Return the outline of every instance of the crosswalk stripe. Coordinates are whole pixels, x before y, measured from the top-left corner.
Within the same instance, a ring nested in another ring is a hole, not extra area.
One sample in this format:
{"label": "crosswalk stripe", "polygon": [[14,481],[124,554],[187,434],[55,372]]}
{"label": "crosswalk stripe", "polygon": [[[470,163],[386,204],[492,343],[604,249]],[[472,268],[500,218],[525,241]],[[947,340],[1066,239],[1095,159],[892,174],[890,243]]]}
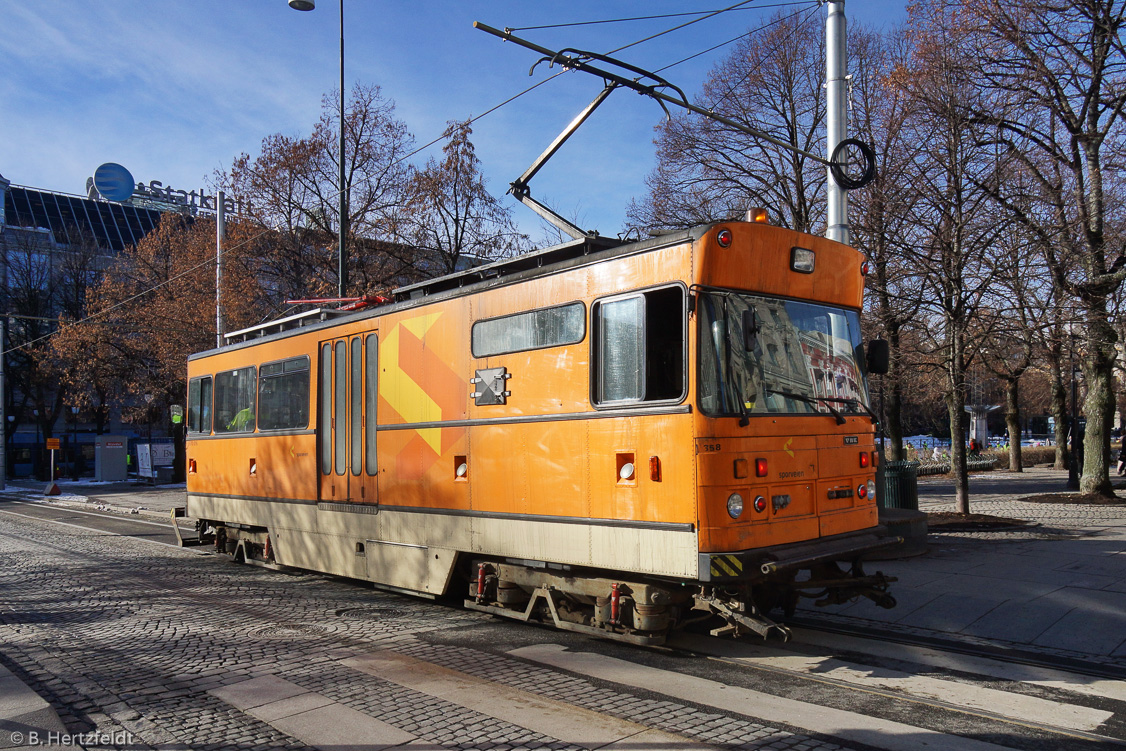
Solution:
{"label": "crosswalk stripe", "polygon": [[990,713],[1021,721],[1083,731],[1093,731],[1113,716],[1113,712],[1074,705],[950,680],[913,675],[880,667],[866,666],[829,657],[798,654],[761,645],[710,640],[705,643],[698,639],[688,639],[702,651],[742,664],[813,674],[817,677],[869,688],[880,688],[909,696]]}
{"label": "crosswalk stripe", "polygon": [[207,691],[212,695],[310,746],[326,751],[344,748],[362,748],[377,751],[407,744],[415,740],[413,735],[314,692],[309,691],[276,675],[267,675]]}
{"label": "crosswalk stripe", "polygon": [[834,649],[873,655],[941,668],[972,672],[996,678],[1069,691],[1074,693],[1126,702],[1126,682],[1077,674],[1061,670],[1033,665],[1024,665],[969,655],[956,654],[929,647],[868,639],[798,628],[794,628],[794,642]]}
{"label": "crosswalk stripe", "polygon": [[601,680],[659,693],[682,700],[713,707],[725,711],[767,720],[890,751],[1004,751],[1006,747],[874,717],[799,701],[670,671],[641,665],[589,652],[568,652],[560,645],[543,644],[510,650],[508,654]]}
{"label": "crosswalk stripe", "polygon": [[671,749],[711,749],[715,747],[692,741],[683,737],[650,729],[645,726],[588,710],[409,657],[384,651],[341,661],[344,665],[376,677],[559,740],[592,749],[628,749],[632,751],[667,751]]}

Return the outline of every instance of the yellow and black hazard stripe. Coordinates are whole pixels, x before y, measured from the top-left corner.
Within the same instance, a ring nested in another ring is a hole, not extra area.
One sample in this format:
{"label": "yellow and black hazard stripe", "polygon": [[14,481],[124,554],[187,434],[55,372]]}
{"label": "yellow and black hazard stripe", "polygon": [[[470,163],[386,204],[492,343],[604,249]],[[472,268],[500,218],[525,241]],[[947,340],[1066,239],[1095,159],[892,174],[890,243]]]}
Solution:
{"label": "yellow and black hazard stripe", "polygon": [[727,577],[738,577],[742,575],[744,565],[742,560],[738,556],[732,555],[714,555],[710,557],[710,572],[712,578]]}

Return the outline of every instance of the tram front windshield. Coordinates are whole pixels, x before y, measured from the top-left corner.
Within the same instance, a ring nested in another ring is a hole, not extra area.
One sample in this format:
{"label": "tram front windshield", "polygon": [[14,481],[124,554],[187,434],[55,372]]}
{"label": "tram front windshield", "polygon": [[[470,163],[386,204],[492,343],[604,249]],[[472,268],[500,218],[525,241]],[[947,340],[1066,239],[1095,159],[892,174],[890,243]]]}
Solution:
{"label": "tram front windshield", "polygon": [[731,292],[701,291],[699,295],[699,405],[706,415],[747,417],[760,414],[867,414],[868,394],[865,378],[859,319],[857,312],[818,304]]}

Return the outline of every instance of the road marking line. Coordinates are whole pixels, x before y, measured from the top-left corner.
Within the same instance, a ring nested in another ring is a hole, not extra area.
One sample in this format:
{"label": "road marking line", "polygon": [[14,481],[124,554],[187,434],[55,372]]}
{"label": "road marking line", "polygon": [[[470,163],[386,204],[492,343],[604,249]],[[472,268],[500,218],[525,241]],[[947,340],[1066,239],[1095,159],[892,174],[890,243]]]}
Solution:
{"label": "road marking line", "polygon": [[563,646],[546,644],[509,650],[508,654],[602,680],[655,692],[679,699],[770,722],[778,723],[890,751],[1003,751],[1006,747],[874,717],[785,698],[671,671],[639,665],[593,653],[565,652]]}
{"label": "road marking line", "polygon": [[666,751],[670,749],[715,748],[679,736],[654,730],[645,726],[544,697],[423,661],[383,651],[341,661],[344,665],[376,677],[559,740],[592,749],[627,748],[631,751]]}
{"label": "road marking line", "polygon": [[981,674],[1004,680],[1016,681],[1091,696],[1126,702],[1126,682],[1073,673],[1064,670],[1032,665],[1022,665],[989,658],[945,652],[937,648],[872,640],[849,636],[824,633],[806,629],[794,628],[794,642],[837,650],[846,650],[941,668]]}
{"label": "road marking line", "polygon": [[913,675],[898,671],[848,662],[831,657],[797,654],[766,646],[712,641],[706,644],[690,639],[701,651],[736,663],[802,673],[867,688],[879,688],[913,697],[995,714],[1025,722],[1083,731],[1094,731],[1113,716],[1113,712],[1085,707],[944,679]]}
{"label": "road marking line", "polygon": [[117,533],[91,527],[33,516],[5,510],[0,510],[0,513],[19,517],[41,522],[76,528],[88,531],[97,532],[103,535],[110,536],[128,537],[138,541],[179,548],[178,545],[130,535],[124,535]]}
{"label": "road marking line", "polygon": [[127,515],[102,512],[103,513],[85,511],[43,502],[13,500],[9,502],[19,504],[51,509],[67,512],[93,516],[101,518],[118,519],[126,520],[132,523],[159,527],[171,531],[170,523],[161,523],[133,518]]}

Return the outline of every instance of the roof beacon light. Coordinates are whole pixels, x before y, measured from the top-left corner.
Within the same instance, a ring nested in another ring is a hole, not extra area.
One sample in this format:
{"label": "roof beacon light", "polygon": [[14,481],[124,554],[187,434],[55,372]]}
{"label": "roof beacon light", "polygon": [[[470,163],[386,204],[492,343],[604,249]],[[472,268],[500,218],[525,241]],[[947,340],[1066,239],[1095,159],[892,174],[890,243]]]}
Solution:
{"label": "roof beacon light", "polygon": [[813,251],[808,249],[797,247],[793,247],[791,253],[791,269],[800,273],[813,274],[815,266],[815,255]]}
{"label": "roof beacon light", "polygon": [[746,221],[754,223],[758,223],[769,224],[769,218],[766,209],[761,207],[755,207],[748,210],[746,214]]}
{"label": "roof beacon light", "polygon": [[717,234],[717,241],[720,247],[727,248],[731,246],[733,239],[733,233],[728,229],[722,229]]}

